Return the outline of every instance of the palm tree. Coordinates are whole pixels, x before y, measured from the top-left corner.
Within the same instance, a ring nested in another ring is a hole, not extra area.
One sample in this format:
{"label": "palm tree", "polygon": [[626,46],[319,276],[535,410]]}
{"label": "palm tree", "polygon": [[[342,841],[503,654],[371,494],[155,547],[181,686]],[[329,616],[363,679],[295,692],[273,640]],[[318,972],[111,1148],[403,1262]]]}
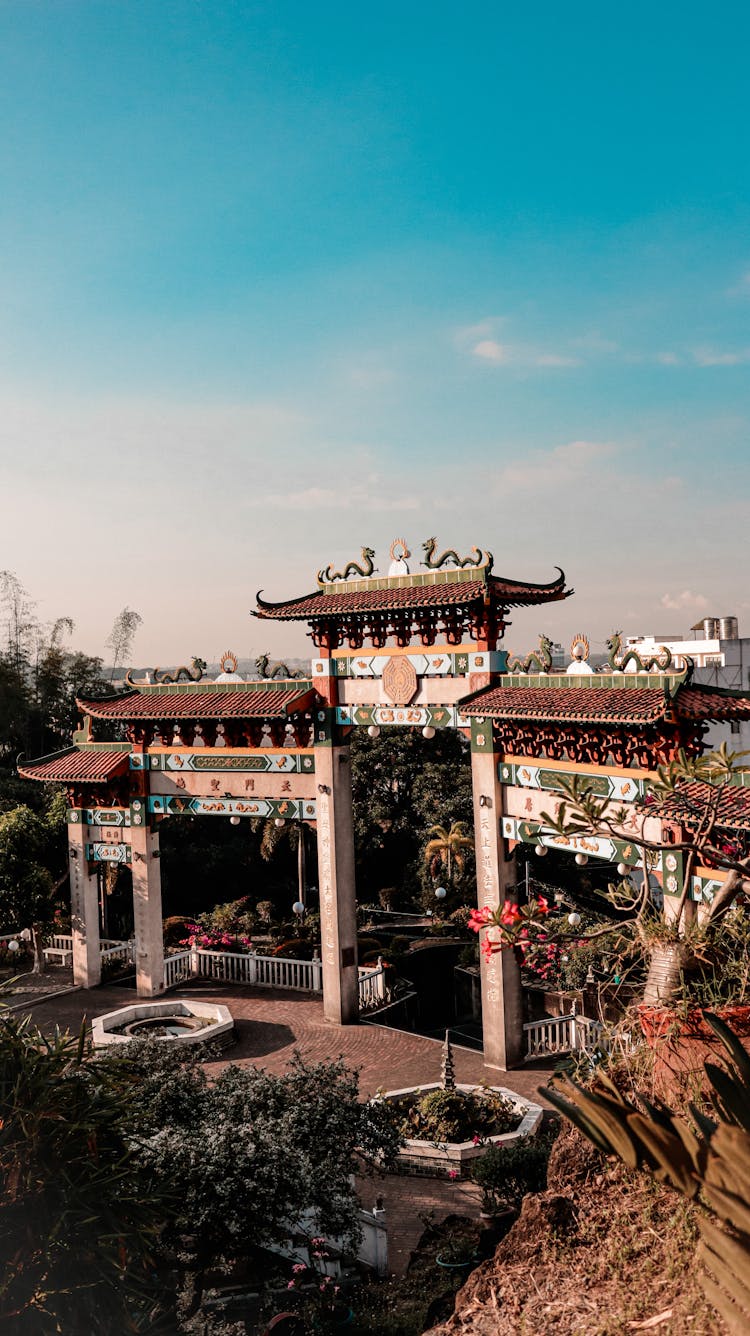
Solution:
{"label": "palm tree", "polygon": [[452,880],[454,866],[459,876],[463,871],[465,864],[465,850],[472,847],[473,842],[467,831],[467,824],[462,821],[452,822],[449,829],[440,825],[433,825],[428,832],[430,837],[425,847],[424,860],[432,876],[436,877],[439,867],[445,866],[448,881]]}

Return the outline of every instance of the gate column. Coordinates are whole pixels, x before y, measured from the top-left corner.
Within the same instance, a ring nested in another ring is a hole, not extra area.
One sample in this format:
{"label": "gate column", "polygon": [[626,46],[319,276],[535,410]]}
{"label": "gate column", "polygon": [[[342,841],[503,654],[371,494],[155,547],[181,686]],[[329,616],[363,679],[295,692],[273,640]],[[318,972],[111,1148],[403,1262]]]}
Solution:
{"label": "gate column", "polygon": [[145,800],[134,800],[131,809],[130,838],[131,842],[137,996],[150,997],[164,992],[164,961],[159,838],[157,830],[150,827]]}
{"label": "gate column", "polygon": [[[498,768],[499,757],[492,748],[492,721],[472,720],[472,770],[477,876],[478,906],[495,909],[506,900],[515,881],[515,866],[506,857],[501,831],[502,793]],[[480,954],[484,1062],[486,1066],[506,1070],[518,1065],[522,1061],[523,1025],[520,969],[513,950],[496,951],[489,960]]]}
{"label": "gate column", "polygon": [[351,780],[349,748],[330,743],[333,709],[318,712],[315,728],[316,745],[315,754],[317,789],[317,834],[324,1014],[327,1019],[338,1024],[357,1023],[359,1010],[357,957],[356,897]]}
{"label": "gate column", "polygon": [[67,829],[71,896],[71,923],[74,983],[85,988],[96,987],[101,981],[101,969],[99,915],[99,883],[97,867],[86,860],[87,827],[81,822],[69,822]]}

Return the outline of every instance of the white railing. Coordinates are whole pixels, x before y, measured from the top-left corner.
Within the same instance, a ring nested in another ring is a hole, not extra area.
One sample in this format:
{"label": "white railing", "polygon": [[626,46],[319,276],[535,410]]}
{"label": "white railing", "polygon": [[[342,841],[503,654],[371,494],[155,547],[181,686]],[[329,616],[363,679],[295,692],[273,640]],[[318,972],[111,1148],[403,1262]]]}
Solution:
{"label": "white railing", "polygon": [[103,939],[100,943],[101,960],[109,959],[120,960],[124,963],[135,963],[135,945],[134,940],[126,941],[120,941],[113,939]]}
{"label": "white railing", "polygon": [[525,1024],[523,1028],[526,1041],[525,1060],[568,1052],[575,1048],[575,1026],[578,1019],[575,1015],[570,1015],[542,1020]]}
{"label": "white railing", "polygon": [[[68,965],[72,962],[73,954],[73,938],[71,934],[53,934],[48,941],[44,949],[45,958],[50,959],[56,958],[64,965]],[[126,941],[105,938],[100,940],[100,951],[101,959],[119,959],[126,963],[132,963],[135,958],[133,941]]]}
{"label": "white railing", "polygon": [[[200,948],[165,957],[165,987],[170,987],[186,978],[199,977],[218,981],[312,992],[322,992],[322,963],[317,957],[311,961],[259,955],[255,953],[239,953],[207,950]],[[175,960],[181,962],[179,967],[174,965]]]}
{"label": "white railing", "polygon": [[382,1005],[387,1000],[386,973],[381,961],[379,960],[376,966],[361,966],[358,971],[359,1003],[360,1010],[368,1010]]}
{"label": "white railing", "polygon": [[592,1052],[598,1048],[608,1053],[618,1047],[624,1054],[631,1050],[632,1038],[630,1032],[609,1032],[601,1022],[584,1016],[572,1014],[525,1024],[523,1028],[526,1041],[525,1060],[577,1051]]}
{"label": "white railing", "polygon": [[[190,978],[204,978],[222,982],[321,993],[322,989],[322,963],[317,957],[310,961],[257,954],[253,952],[240,953],[195,948],[165,957],[164,968],[165,989]],[[375,966],[359,967],[359,1005],[362,1010],[372,1009],[387,1002],[386,971],[379,961]]]}
{"label": "white railing", "polygon": [[188,950],[166,957],[164,961],[164,985],[166,989],[192,977],[192,952]]}

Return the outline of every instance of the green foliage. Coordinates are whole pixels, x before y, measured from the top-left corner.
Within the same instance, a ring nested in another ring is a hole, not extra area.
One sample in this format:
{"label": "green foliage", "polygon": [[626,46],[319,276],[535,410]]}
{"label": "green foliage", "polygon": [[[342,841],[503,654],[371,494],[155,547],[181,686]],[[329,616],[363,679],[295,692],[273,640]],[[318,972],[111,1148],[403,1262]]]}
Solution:
{"label": "green foliage", "polygon": [[478,1161],[472,1165],[471,1176],[482,1189],[484,1210],[493,1212],[517,1206],[527,1193],[544,1191],[546,1184],[547,1167],[554,1136],[524,1137],[505,1145],[489,1147]]}
{"label": "green foliage", "polygon": [[41,938],[54,927],[55,897],[67,874],[65,854],[65,795],[60,791],[53,795],[45,812],[41,815],[24,805],[0,814],[0,920],[4,931],[32,930],[37,958],[41,964]]}
{"label": "green foliage", "polygon": [[249,1257],[252,1249],[282,1240],[297,1232],[339,1237],[353,1246],[359,1234],[358,1203],[351,1176],[365,1162],[392,1164],[401,1140],[383,1104],[360,1102],[357,1075],[339,1062],[306,1064],[297,1054],[284,1075],[274,1076],[253,1067],[228,1066],[211,1082],[196,1060],[147,1040],[128,1044],[123,1061],[140,1076],[138,1111],[142,1163],[165,1185],[178,1176],[182,1197],[165,1239],[185,1259],[199,1299],[207,1268],[225,1257]]}
{"label": "green foliage", "polygon": [[60,1332],[127,1332],[153,1330],[152,1320],[159,1306],[154,1285],[153,1252],[164,1212],[172,1208],[173,1188],[168,1178],[159,1184],[142,1160],[133,1138],[133,1080],[125,1065],[113,1072],[95,1062],[84,1062],[84,1036],[77,1040],[58,1032],[49,1040],[23,1020],[4,1019],[0,1029],[0,1327],[19,1336],[48,1336]]}
{"label": "green foliage", "polygon": [[544,1092],[559,1111],[605,1154],[617,1154],[630,1169],[642,1168],[692,1201],[701,1194],[714,1215],[729,1229],[722,1230],[710,1219],[698,1218],[701,1240],[698,1255],[702,1267],[700,1279],[707,1298],[718,1310],[731,1332],[746,1332],[750,1326],[750,1058],[740,1042],[719,1018],[706,1011],[703,1017],[720,1038],[727,1052],[724,1069],[710,1062],[705,1063],[715,1120],[691,1105],[693,1125],[661,1102],[653,1103],[641,1097],[640,1106],[624,1097],[609,1077],[601,1074],[588,1091],[563,1076],[555,1076],[553,1087]]}
{"label": "green foliage", "polygon": [[240,899],[217,905],[213,909],[202,914],[198,917],[197,921],[206,932],[215,933],[226,933],[234,935],[250,935],[256,922],[256,915],[253,911],[250,902],[249,897],[245,896]]}
{"label": "green foliage", "polygon": [[512,1101],[489,1090],[464,1091],[438,1088],[421,1095],[407,1094],[391,1102],[398,1127],[404,1136],[437,1144],[468,1141],[475,1137],[482,1138],[505,1133],[517,1127],[523,1115]]}
{"label": "green foliage", "polygon": [[[388,728],[376,740],[368,737],[365,730],[356,730],[351,741],[351,761],[358,888],[363,899],[375,900],[383,887],[403,892],[410,900],[427,875],[422,854],[431,827],[438,824],[449,828],[453,822],[465,822],[470,832],[473,818],[469,749],[465,739],[452,729],[438,730],[435,738],[428,741],[416,730]],[[473,875],[473,851],[467,850],[463,879],[470,883]]]}

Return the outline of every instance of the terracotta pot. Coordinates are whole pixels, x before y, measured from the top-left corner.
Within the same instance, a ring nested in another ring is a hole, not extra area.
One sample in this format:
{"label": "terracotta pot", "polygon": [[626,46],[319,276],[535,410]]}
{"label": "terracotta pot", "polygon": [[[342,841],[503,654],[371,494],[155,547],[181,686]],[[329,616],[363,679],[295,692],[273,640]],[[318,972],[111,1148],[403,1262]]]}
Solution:
{"label": "terracotta pot", "polygon": [[[694,1096],[707,1087],[704,1069],[704,1062],[727,1058],[726,1049],[697,1009],[682,1016],[667,1008],[642,1005],[638,1010],[642,1030],[648,1044],[655,1054],[654,1075],[654,1089],[664,1098]],[[728,1025],[741,1040],[745,1048],[750,1052],[750,1004],[717,1009],[714,1013]]]}

